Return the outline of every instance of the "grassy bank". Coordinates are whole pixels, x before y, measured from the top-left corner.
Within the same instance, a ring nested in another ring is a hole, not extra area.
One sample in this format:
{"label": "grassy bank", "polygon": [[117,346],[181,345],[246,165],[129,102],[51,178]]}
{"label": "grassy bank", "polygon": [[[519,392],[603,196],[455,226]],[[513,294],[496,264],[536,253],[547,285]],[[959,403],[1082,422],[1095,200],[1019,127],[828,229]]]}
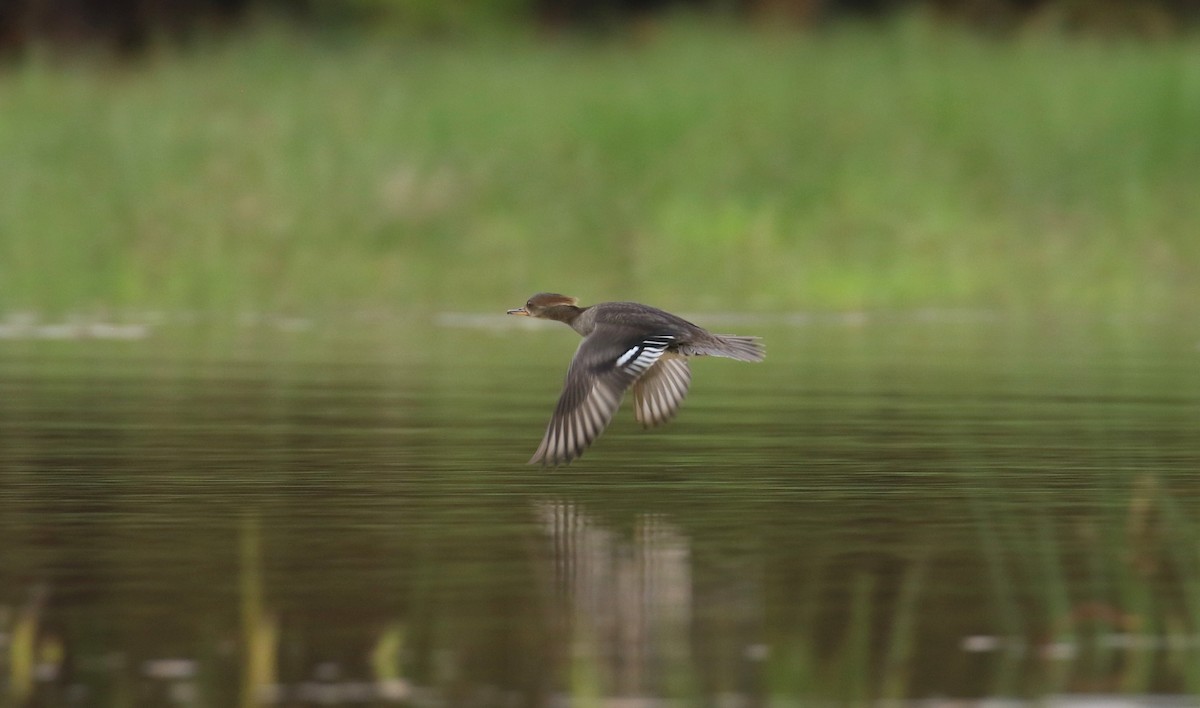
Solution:
{"label": "grassy bank", "polygon": [[1195,306],[1200,292],[1200,37],[1157,44],[1108,44],[1041,36],[997,43],[913,20],[881,28],[840,28],[820,34],[778,34],[678,23],[649,28],[635,39],[512,38],[445,45],[379,37],[335,44],[271,30],[218,46],[152,58],[137,66],[32,64],[4,69],[0,84],[0,311],[262,310],[312,313],[413,308],[497,309],[538,290],[563,290],[592,299],[630,296],[697,310],[971,307],[1135,313]]}

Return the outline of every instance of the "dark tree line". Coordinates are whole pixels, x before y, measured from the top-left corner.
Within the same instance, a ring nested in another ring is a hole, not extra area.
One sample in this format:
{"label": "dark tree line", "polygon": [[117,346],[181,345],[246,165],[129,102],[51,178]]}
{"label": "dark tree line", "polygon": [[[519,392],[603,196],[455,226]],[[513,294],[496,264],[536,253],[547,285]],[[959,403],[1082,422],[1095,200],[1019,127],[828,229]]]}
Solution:
{"label": "dark tree line", "polygon": [[1195,25],[1200,18],[1200,0],[441,0],[444,5],[423,0],[0,0],[0,51],[12,54],[37,43],[66,48],[74,46],[102,46],[125,52],[134,52],[154,41],[184,42],[201,32],[220,32],[253,15],[280,14],[315,27],[334,22],[347,24],[372,22],[382,17],[398,25],[410,21],[417,32],[439,24],[438,7],[453,8],[441,20],[474,16],[491,21],[532,22],[560,28],[608,27],[679,8],[709,10],[800,25],[817,24],[847,16],[878,17],[920,5],[949,20],[1002,30],[1034,22],[1069,30],[1134,33],[1154,36]]}

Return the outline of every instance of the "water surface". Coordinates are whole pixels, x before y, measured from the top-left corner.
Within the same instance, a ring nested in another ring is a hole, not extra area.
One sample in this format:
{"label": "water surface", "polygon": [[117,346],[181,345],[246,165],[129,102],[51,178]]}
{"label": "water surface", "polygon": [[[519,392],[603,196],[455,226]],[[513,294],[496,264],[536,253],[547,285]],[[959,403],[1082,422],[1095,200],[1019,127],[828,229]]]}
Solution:
{"label": "water surface", "polygon": [[609,431],[571,467],[546,470],[525,465],[539,440],[578,338],[564,327],[504,327],[501,321],[449,317],[433,323],[320,324],[274,331],[249,328],[219,333],[165,325],[142,340],[0,341],[0,603],[8,701],[56,705],[385,704],[503,706],[593,705],[600,699],[641,699],[643,705],[742,705],[891,698],[1200,694],[1200,372],[1200,335],[1168,325],[1004,321],[986,317],[786,318],[742,322],[697,316],[715,329],[766,337],[767,362],[697,361],[691,394],[679,418],[661,431],[641,432],[627,404]]}

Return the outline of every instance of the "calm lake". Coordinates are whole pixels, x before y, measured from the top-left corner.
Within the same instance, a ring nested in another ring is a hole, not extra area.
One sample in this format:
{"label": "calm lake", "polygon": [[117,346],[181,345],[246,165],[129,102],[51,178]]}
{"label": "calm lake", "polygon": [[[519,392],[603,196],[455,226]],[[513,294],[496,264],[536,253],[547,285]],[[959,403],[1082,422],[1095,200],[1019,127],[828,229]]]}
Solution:
{"label": "calm lake", "polygon": [[448,315],[426,322],[249,321],[237,327],[162,325],[124,340],[34,331],[0,340],[0,679],[6,705],[739,706],[866,703],[881,699],[1125,696],[1189,703],[1200,688],[1200,337],[1194,326],[1048,319],[1020,323],[967,312],[934,316],[693,318],[716,331],[764,336],[767,362],[695,361],[691,393],[678,419],[659,431],[641,431],[627,402],[608,432],[569,468],[543,469],[525,465],[540,439],[579,337],[561,325]]}

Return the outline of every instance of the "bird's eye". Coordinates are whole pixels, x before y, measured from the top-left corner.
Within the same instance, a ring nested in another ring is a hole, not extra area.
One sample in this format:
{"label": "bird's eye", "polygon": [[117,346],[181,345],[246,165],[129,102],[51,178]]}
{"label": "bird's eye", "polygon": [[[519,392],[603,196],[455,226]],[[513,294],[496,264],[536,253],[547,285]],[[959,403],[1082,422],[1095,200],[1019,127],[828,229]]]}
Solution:
{"label": "bird's eye", "polygon": [[528,300],[526,304],[526,308],[529,309],[533,307],[533,303],[532,300]]}

